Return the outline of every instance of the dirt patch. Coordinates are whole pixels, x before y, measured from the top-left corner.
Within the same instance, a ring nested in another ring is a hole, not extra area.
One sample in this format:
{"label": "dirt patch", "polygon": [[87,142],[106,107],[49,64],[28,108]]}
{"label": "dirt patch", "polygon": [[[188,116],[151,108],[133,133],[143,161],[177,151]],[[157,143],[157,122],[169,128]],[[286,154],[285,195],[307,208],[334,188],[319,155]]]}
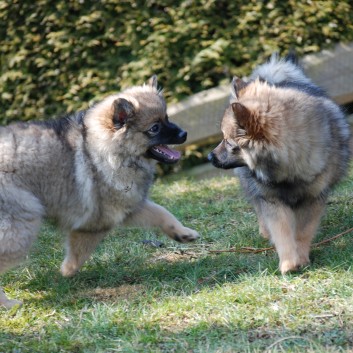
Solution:
{"label": "dirt patch", "polygon": [[191,261],[199,258],[204,252],[198,251],[200,252],[194,251],[185,251],[181,250],[181,251],[170,252],[156,255],[149,261],[153,263],[154,263],[162,261],[164,262],[173,263],[181,261],[187,260]]}
{"label": "dirt patch", "polygon": [[81,296],[85,298],[90,298],[99,301],[107,301],[112,302],[120,300],[130,300],[135,298],[140,295],[144,292],[144,286],[139,284],[135,284],[131,285],[125,284],[118,287],[102,288],[99,287],[92,290],[87,291]]}

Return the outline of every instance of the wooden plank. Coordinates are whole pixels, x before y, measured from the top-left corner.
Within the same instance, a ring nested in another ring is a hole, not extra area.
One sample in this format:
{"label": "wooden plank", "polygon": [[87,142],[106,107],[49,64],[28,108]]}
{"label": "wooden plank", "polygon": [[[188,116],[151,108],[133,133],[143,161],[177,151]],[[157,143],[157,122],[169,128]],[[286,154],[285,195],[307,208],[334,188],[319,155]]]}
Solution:
{"label": "wooden plank", "polygon": [[229,86],[220,86],[196,94],[176,104],[172,105],[168,108],[168,113],[171,119],[188,132],[188,138],[186,143],[181,146],[183,148],[193,144],[204,145],[221,139],[221,134],[220,123],[225,109],[229,103]]}
{"label": "wooden plank", "polygon": [[325,89],[330,97],[334,98],[337,103],[341,104],[345,104],[353,101],[353,43],[346,44],[340,43],[330,50],[324,50],[319,53],[305,56],[301,62],[306,73],[316,84]]}

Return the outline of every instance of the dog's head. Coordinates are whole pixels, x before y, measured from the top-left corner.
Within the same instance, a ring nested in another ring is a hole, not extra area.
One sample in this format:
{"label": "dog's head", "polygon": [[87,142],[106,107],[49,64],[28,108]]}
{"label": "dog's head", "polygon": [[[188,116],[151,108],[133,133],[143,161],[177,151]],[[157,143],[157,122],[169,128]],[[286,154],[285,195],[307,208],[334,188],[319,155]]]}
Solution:
{"label": "dog's head", "polygon": [[209,154],[208,158],[216,168],[229,169],[239,167],[246,166],[246,163],[244,159],[241,146],[239,145],[237,137],[239,136],[239,128],[236,123],[232,106],[231,106],[226,109],[222,121],[221,128],[223,135],[223,139],[215,149]]}
{"label": "dog's head", "polygon": [[111,153],[120,155],[125,153],[131,156],[151,158],[163,163],[171,164],[177,162],[181,156],[180,152],[170,148],[166,145],[173,144],[181,144],[186,141],[187,133],[175,124],[170,122],[166,110],[166,104],[162,94],[157,87],[157,79],[154,75],[146,85],[133,87],[128,89],[117,95],[111,96],[107,98],[95,106],[90,110],[86,119],[90,128],[89,131],[95,131],[97,139],[103,140],[104,148]]}
{"label": "dog's head", "polygon": [[[219,168],[226,169],[248,166],[253,169],[258,157],[259,151],[269,144],[277,142],[275,140],[277,128],[273,126],[274,122],[270,114],[270,103],[266,92],[269,88],[265,83],[257,82],[247,83],[236,77],[232,82],[231,95],[231,104],[226,110],[222,119],[221,127],[223,135],[223,141],[207,156],[213,165]],[[262,96],[259,92],[264,88]]]}

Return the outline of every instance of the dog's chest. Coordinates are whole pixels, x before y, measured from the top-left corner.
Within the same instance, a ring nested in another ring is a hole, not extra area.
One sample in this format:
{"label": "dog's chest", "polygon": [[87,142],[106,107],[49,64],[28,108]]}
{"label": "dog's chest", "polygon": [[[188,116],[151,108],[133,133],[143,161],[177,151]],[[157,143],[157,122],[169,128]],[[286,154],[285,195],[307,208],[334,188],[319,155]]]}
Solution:
{"label": "dog's chest", "polygon": [[142,202],[146,199],[150,187],[153,179],[153,174],[145,170],[133,170],[123,169],[110,177],[104,176],[104,178],[96,177],[91,180],[86,179],[85,184],[81,184],[84,188],[86,192],[82,194],[82,213],[75,221],[74,228],[94,228],[98,230],[104,230],[112,228],[122,222],[126,217],[130,213]]}
{"label": "dog's chest", "polygon": [[98,192],[98,198],[102,214],[107,216],[114,215],[118,213],[124,214],[130,213],[140,203],[146,198],[149,189],[152,182],[151,177],[146,174],[143,178],[143,173],[135,173],[134,177],[121,178],[117,178],[113,186],[106,184],[100,185]]}

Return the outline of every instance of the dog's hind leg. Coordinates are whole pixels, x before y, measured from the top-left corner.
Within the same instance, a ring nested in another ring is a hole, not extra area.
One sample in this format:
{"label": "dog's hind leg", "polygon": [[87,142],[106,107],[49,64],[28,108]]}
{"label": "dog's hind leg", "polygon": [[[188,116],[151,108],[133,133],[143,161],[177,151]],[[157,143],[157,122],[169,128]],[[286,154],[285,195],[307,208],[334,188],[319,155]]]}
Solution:
{"label": "dog's hind leg", "polygon": [[99,233],[92,233],[80,231],[73,231],[67,236],[66,249],[66,256],[61,266],[61,271],[62,275],[66,277],[70,277],[77,273],[86,260],[87,260],[98,245],[105,236],[107,232]]}
{"label": "dog's hind leg", "polygon": [[297,232],[296,237],[300,266],[306,265],[310,263],[309,254],[312,240],[315,235],[325,208],[325,204],[321,199],[315,203],[302,207],[296,211],[297,227]]}
{"label": "dog's hind leg", "polygon": [[146,200],[144,204],[134,213],[125,221],[124,225],[131,226],[138,226],[150,228],[157,227],[159,228],[166,234],[171,238],[179,242],[190,242],[196,240],[199,236],[197,232],[189,228],[185,227],[178,221],[174,215],[161,206],[154,203],[152,201]]}
{"label": "dog's hind leg", "polygon": [[[28,192],[6,185],[0,196],[0,274],[15,266],[23,260],[27,254],[40,228],[43,209],[38,199]],[[22,302],[15,300],[11,300],[7,298],[1,287],[0,289],[0,305],[9,308]]]}

